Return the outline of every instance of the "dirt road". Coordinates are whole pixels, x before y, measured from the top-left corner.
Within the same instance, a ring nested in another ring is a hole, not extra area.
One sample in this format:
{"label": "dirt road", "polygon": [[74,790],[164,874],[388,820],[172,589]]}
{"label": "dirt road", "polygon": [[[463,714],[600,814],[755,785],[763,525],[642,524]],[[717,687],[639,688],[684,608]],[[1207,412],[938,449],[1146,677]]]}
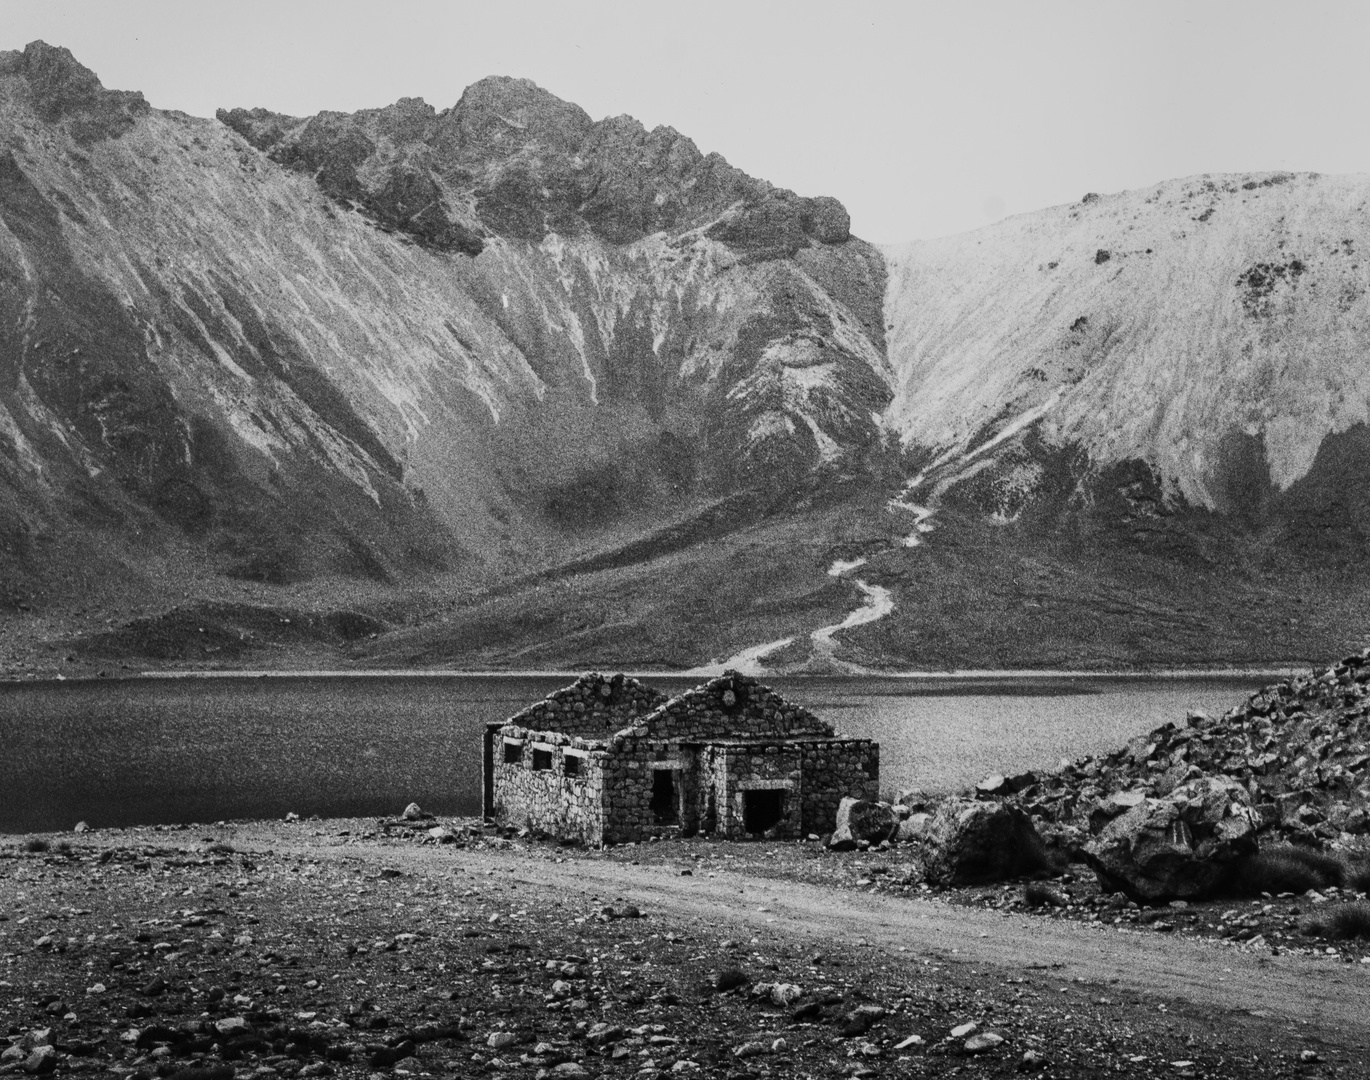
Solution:
{"label": "dirt road", "polygon": [[[815,950],[830,953],[868,949],[888,954],[888,963],[936,963],[996,969],[1006,978],[1029,971],[1048,973],[1065,985],[1088,984],[1114,995],[1137,994],[1154,1005],[1222,1015],[1257,1030],[1277,1026],[1350,1051],[1368,1047],[1366,1025],[1370,1015],[1370,965],[1348,965],[1336,960],[1254,952],[1152,931],[1122,930],[949,905],[930,900],[861,893],[726,871],[682,876],[679,867],[634,864],[619,858],[577,857],[557,862],[554,849],[499,852],[378,846],[372,858],[404,864],[405,871],[421,875],[447,875],[458,865],[467,873],[505,875],[519,886],[587,905],[621,899],[688,925],[813,941]],[[315,858],[330,850],[355,856],[370,846],[353,844],[345,848],[301,848]]]}

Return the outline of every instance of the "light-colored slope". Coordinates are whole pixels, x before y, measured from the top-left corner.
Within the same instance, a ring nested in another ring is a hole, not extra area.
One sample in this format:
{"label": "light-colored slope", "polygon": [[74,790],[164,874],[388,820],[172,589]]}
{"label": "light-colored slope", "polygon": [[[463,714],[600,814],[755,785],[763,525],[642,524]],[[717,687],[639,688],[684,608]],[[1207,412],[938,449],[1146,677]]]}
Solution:
{"label": "light-colored slope", "polygon": [[1324,436],[1370,420],[1370,176],[1254,174],[1200,176],[1015,217],[974,233],[885,249],[889,270],[885,317],[897,391],[885,420],[906,444],[959,451],[1035,410],[1043,411],[1037,430],[1051,443],[1078,442],[1101,464],[1137,457],[1153,464],[1173,492],[1200,506],[1220,506],[1224,439],[1234,433],[1263,437],[1271,478],[1282,490],[1308,471]]}

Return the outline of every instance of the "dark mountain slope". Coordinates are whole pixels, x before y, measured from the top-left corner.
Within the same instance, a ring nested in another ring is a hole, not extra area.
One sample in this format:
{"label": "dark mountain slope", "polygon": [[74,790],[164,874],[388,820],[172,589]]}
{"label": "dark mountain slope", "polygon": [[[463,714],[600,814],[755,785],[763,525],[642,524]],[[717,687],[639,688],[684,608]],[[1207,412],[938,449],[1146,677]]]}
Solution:
{"label": "dark mountain slope", "polygon": [[175,600],[270,599],[287,586],[327,609],[389,588],[403,613],[411,590],[446,595],[615,548],[738,491],[803,492],[855,473],[880,441],[877,417],[891,397],[879,318],[884,261],[848,233],[845,211],[832,199],[803,199],[738,172],[668,129],[646,132],[625,117],[593,124],[576,108],[521,80],[485,80],[442,114],[412,100],[348,117],[329,113],[309,120],[232,112],[223,124],[150,109],[137,94],[107,91],[64,50],[37,43],[0,59],[0,492],[6,612],[64,619],[96,585],[115,616],[145,616]]}

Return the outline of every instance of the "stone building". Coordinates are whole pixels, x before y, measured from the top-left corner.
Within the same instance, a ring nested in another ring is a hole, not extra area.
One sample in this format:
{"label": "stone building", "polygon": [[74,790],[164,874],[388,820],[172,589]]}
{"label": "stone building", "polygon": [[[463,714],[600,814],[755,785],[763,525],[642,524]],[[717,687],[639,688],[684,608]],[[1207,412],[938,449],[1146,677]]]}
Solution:
{"label": "stone building", "polygon": [[630,677],[591,673],[487,730],[485,748],[485,812],[496,820],[552,836],[595,844],[641,840],[653,835],[707,833],[737,839],[758,835],[793,838],[833,830],[838,803],[843,797],[878,798],[879,745],[869,740],[838,737],[827,723],[753,679],[731,671],[672,698]]}

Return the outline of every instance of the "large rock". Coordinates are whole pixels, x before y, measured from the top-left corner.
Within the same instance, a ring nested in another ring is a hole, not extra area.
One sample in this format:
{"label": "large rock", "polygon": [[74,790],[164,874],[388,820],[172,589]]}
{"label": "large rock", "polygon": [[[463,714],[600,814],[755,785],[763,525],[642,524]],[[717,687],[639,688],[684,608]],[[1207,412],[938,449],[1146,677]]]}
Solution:
{"label": "large rock", "polygon": [[836,816],[836,824],[830,844],[835,847],[847,847],[863,840],[875,844],[893,838],[900,823],[899,815],[890,804],[844,797],[840,802]]}
{"label": "large rock", "polygon": [[1100,833],[1112,821],[1146,801],[1147,792],[1139,787],[1102,797],[1089,811],[1088,816],[1091,832]]}
{"label": "large rock", "polygon": [[924,812],[917,812],[910,815],[899,822],[895,838],[900,842],[910,842],[922,839],[925,835],[932,818],[931,814]]}
{"label": "large rock", "polygon": [[1184,783],[1163,799],[1147,799],[1108,824],[1085,848],[1084,855],[1106,891],[1121,891],[1140,902],[1201,898],[1215,893],[1227,882],[1236,861],[1256,851],[1259,821],[1245,787],[1225,777],[1208,777]]}
{"label": "large rock", "polygon": [[1044,844],[1030,818],[1018,807],[996,802],[950,799],[940,805],[924,832],[926,875],[930,881],[944,885],[964,885],[1013,877],[1042,868],[1047,864]]}

